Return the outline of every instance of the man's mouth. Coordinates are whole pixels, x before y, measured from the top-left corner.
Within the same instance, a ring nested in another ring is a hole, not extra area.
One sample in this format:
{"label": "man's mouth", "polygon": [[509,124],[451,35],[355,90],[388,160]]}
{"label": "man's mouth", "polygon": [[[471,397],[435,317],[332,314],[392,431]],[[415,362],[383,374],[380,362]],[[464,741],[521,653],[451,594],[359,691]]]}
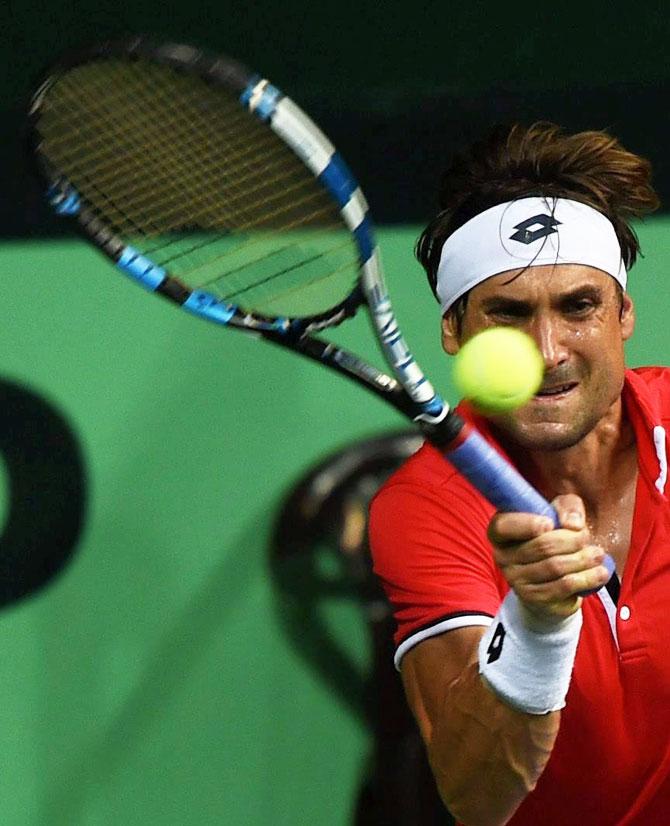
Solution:
{"label": "man's mouth", "polygon": [[577,386],[577,382],[568,382],[564,383],[558,384],[542,388],[536,393],[535,398],[544,399],[550,399],[567,394]]}

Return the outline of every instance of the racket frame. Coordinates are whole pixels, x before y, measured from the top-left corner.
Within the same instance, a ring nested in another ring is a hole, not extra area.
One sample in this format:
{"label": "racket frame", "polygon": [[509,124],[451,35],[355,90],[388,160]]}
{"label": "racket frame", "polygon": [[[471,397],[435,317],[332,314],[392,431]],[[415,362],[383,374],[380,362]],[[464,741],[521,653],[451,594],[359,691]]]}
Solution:
{"label": "racket frame", "polygon": [[[380,257],[366,200],[350,170],[321,130],[292,100],[270,83],[233,60],[175,43],[157,45],[142,36],[108,42],[71,53],[48,71],[33,98],[28,120],[28,141],[54,211],[74,217],[81,231],[136,283],[167,298],[193,314],[213,322],[258,335],[332,369],[370,390],[420,425],[425,435],[498,510],[526,512],[549,516],[557,527],[559,523],[555,509],[469,424],[464,422],[433,389],[414,359],[398,327],[384,281]],[[342,219],[354,238],[359,253],[360,276],[349,295],[337,305],[317,315],[298,318],[267,317],[226,302],[207,291],[189,287],[118,238],[68,182],[40,155],[38,125],[41,108],[52,86],[64,72],[91,61],[122,57],[128,59],[145,59],[165,64],[181,72],[193,72],[206,82],[221,85],[236,93],[242,106],[270,127],[302,160],[339,206]],[[390,377],[348,351],[313,335],[349,319],[365,304],[381,350],[395,377]],[[612,572],[615,564],[606,561]]]}
{"label": "racket frame", "polygon": [[[147,290],[156,292],[188,311],[213,322],[258,335],[326,365],[375,392],[411,419],[433,425],[445,420],[450,407],[436,393],[415,362],[399,330],[387,292],[367,202],[345,162],[315,123],[289,98],[271,84],[236,61],[177,43],[156,44],[143,36],[107,41],[68,53],[47,70],[32,99],[28,119],[28,145],[54,212],[74,218],[80,232],[96,245],[116,266]],[[359,253],[360,279],[342,302],[318,314],[296,318],[267,316],[224,301],[207,290],[191,288],[127,244],[88,206],[70,182],[55,170],[40,151],[39,117],[50,90],[66,72],[91,62],[113,59],[148,60],[197,75],[200,79],[233,92],[249,113],[267,124],[301,159],[340,207],[341,219],[353,236]],[[335,326],[354,315],[364,304],[369,308],[369,316],[385,359],[396,375],[392,378],[345,350],[318,338],[313,334]]]}

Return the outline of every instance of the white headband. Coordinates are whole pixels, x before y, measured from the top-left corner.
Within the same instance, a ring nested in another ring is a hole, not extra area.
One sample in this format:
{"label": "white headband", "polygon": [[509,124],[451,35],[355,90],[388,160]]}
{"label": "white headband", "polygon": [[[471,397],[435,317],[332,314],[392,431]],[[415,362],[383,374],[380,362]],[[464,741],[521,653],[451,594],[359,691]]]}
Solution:
{"label": "white headband", "polygon": [[475,216],[448,237],[443,247],[437,275],[437,293],[444,314],[460,296],[489,277],[510,270],[549,264],[579,264],[600,269],[615,278],[625,291],[627,276],[618,240],[612,224],[602,213],[580,202],[559,198],[530,197],[497,205]]}

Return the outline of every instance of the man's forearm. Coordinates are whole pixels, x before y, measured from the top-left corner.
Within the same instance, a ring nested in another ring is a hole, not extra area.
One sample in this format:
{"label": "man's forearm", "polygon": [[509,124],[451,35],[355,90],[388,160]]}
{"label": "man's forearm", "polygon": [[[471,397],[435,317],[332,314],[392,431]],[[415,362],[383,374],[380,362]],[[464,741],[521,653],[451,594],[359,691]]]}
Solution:
{"label": "man's forearm", "polygon": [[477,664],[473,662],[448,686],[446,695],[426,737],[429,757],[441,796],[451,813],[467,826],[499,826],[507,822],[528,793],[534,788],[550,756],[559,729],[560,711],[538,716],[516,711],[503,703],[483,682]]}

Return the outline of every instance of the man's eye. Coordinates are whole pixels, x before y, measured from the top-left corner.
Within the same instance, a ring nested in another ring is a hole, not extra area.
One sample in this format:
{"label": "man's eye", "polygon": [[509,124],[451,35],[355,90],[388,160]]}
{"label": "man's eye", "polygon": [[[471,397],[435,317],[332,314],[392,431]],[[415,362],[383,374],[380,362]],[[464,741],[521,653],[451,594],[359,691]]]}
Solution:
{"label": "man's eye", "polygon": [[585,299],[570,302],[566,305],[565,309],[569,314],[580,315],[588,314],[595,306],[591,300]]}
{"label": "man's eye", "polygon": [[525,318],[527,316],[527,312],[524,308],[513,306],[506,306],[492,309],[489,314],[494,318],[502,321],[506,320],[510,321],[514,321]]}

